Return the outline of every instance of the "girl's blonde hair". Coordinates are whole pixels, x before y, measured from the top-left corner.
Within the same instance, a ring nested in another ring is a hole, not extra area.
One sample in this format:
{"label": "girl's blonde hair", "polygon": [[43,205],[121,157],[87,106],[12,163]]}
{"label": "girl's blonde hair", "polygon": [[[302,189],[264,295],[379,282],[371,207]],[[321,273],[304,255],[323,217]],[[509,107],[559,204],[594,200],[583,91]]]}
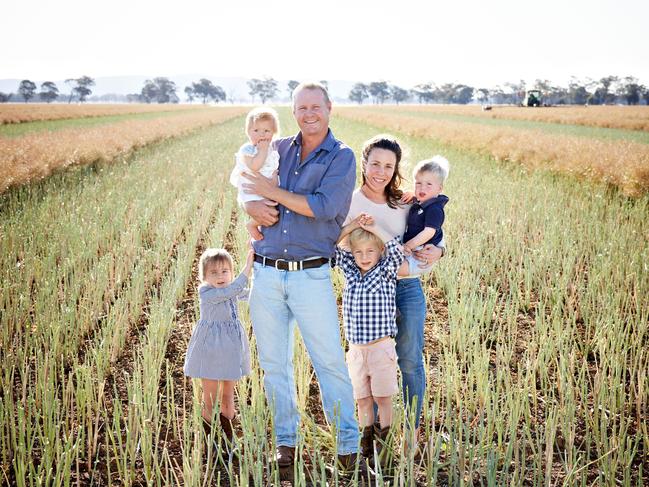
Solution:
{"label": "girl's blonde hair", "polygon": [[246,118],[246,134],[257,121],[270,121],[273,125],[273,138],[279,135],[280,129],[278,114],[273,108],[263,106],[255,108],[249,112]]}
{"label": "girl's blonde hair", "polygon": [[356,244],[364,241],[368,241],[374,243],[380,251],[382,253],[385,247],[384,243],[377,235],[362,228],[357,228],[352,231],[349,235],[349,242],[352,252]]}
{"label": "girl's blonde hair", "polygon": [[234,269],[234,265],[232,257],[227,250],[220,248],[207,248],[202,254],[199,260],[198,270],[199,280],[203,283],[205,274],[208,264],[215,263],[227,264],[232,272]]}

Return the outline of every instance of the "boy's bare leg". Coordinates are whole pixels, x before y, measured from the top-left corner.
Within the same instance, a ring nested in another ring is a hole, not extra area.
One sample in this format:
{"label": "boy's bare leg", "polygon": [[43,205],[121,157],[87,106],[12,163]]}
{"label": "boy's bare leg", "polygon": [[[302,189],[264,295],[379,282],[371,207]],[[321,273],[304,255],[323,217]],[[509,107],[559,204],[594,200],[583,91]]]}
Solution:
{"label": "boy's bare leg", "polygon": [[374,416],[373,399],[371,396],[365,398],[357,399],[357,403],[359,420],[359,424],[361,428],[373,425],[374,421]]}
{"label": "boy's bare leg", "polygon": [[392,399],[391,395],[386,397],[375,397],[373,398],[376,403],[378,407],[378,413],[380,425],[381,429],[391,425],[392,421],[393,412],[392,403]]}

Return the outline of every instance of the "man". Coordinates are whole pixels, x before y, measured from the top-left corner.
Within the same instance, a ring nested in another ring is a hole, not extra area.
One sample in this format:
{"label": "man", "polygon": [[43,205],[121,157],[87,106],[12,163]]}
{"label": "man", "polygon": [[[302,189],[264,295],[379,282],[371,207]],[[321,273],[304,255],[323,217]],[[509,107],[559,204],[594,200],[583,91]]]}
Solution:
{"label": "man", "polygon": [[253,287],[250,298],[250,313],[257,343],[259,361],[264,373],[265,392],[273,413],[275,432],[278,447],[276,458],[280,467],[293,465],[299,422],[292,362],[294,330],[296,321],[316,372],[327,419],[338,426],[337,450],[340,466],[344,469],[352,469],[358,460],[358,426],[355,418],[352,389],[341,345],[336,301],[330,277],[329,261],[349,207],[355,183],[355,160],[352,150],[335,139],[329,128],[331,105],[326,89],[320,84],[300,84],[293,92],[293,113],[300,129],[298,135],[277,140],[276,147],[280,155],[279,172],[280,186],[274,186],[269,179],[259,175],[246,175],[250,182],[244,188],[267,199],[245,203],[247,213],[263,226],[263,238],[254,242],[255,256]]}

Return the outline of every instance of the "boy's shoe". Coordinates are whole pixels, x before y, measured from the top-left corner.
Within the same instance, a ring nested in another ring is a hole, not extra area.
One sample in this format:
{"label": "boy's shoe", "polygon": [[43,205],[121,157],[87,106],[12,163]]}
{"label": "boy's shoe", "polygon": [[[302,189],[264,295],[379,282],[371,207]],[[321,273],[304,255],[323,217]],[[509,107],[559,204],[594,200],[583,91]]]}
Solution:
{"label": "boy's shoe", "polygon": [[294,463],[295,457],[295,447],[281,445],[276,448],[275,460],[280,468],[291,467]]}
{"label": "boy's shoe", "polygon": [[374,425],[363,427],[360,442],[361,453],[364,457],[370,461],[370,465],[373,460],[373,451],[374,429]]}
{"label": "boy's shoe", "polygon": [[391,425],[381,428],[379,424],[375,423],[374,426],[374,436],[376,443],[377,456],[382,470],[385,470],[393,460],[392,436],[391,431]]}
{"label": "boy's shoe", "polygon": [[358,481],[369,484],[370,480],[370,473],[367,467],[365,458],[361,455],[357,453],[351,453],[346,455],[338,455],[337,458],[336,467],[340,474],[344,476],[353,476],[357,468],[358,470]]}

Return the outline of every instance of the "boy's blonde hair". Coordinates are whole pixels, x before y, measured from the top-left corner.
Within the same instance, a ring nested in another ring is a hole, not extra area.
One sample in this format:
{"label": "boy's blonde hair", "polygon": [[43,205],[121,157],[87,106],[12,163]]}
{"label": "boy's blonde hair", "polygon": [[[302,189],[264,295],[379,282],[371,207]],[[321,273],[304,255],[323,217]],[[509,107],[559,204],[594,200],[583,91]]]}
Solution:
{"label": "boy's blonde hair", "polygon": [[232,272],[234,269],[234,265],[232,257],[225,249],[219,248],[207,248],[202,254],[199,260],[198,271],[200,281],[203,282],[205,274],[208,264],[215,263],[227,264]]}
{"label": "boy's blonde hair", "polygon": [[413,178],[418,174],[425,172],[430,172],[437,176],[440,183],[445,183],[449,173],[450,168],[449,161],[441,155],[437,155],[432,158],[420,161],[413,170]]}
{"label": "boy's blonde hair", "polygon": [[349,242],[352,252],[357,243],[365,241],[369,241],[375,244],[382,254],[385,247],[384,243],[377,235],[362,228],[357,228],[352,231],[349,235]]}
{"label": "boy's blonde hair", "polygon": [[279,134],[280,130],[279,120],[277,112],[273,109],[269,107],[263,107],[255,108],[249,112],[246,118],[246,135],[253,125],[255,123],[259,121],[271,121],[273,125],[273,138]]}

